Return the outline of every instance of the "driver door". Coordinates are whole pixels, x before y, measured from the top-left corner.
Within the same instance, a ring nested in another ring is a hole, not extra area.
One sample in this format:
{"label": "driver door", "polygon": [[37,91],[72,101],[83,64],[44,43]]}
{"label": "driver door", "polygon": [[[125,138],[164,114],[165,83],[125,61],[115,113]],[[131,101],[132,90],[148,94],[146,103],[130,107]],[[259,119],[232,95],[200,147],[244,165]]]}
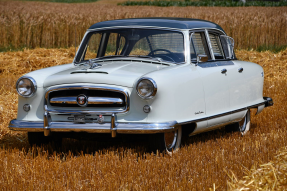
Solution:
{"label": "driver door", "polygon": [[[206,116],[212,118],[208,121],[207,128],[211,128],[221,124],[229,122],[229,116],[225,116],[219,117],[219,115],[225,112],[229,111],[230,107],[229,82],[229,76],[226,71],[232,70],[233,65],[229,65],[228,63],[223,63],[219,64],[216,60],[214,56],[215,55],[213,51],[210,47],[212,46],[210,42],[209,35],[206,30],[192,32],[191,41],[191,54],[191,60],[196,63],[196,56],[200,54],[202,58],[197,64],[201,77],[201,82],[203,83],[205,99],[206,111]],[[223,56],[223,52],[222,49],[217,49],[217,56]]]}

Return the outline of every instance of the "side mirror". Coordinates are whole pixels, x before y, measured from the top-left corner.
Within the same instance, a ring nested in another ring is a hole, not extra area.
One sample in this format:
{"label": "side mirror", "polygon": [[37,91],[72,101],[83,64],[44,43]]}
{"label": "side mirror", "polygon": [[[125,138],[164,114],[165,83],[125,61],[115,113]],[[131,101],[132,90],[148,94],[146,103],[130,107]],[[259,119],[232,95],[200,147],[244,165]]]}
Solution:
{"label": "side mirror", "polygon": [[[199,54],[198,53],[196,60],[197,61],[196,66],[200,63],[198,62],[204,62],[208,60],[208,59],[207,55]],[[203,60],[203,58],[204,58],[204,59]]]}

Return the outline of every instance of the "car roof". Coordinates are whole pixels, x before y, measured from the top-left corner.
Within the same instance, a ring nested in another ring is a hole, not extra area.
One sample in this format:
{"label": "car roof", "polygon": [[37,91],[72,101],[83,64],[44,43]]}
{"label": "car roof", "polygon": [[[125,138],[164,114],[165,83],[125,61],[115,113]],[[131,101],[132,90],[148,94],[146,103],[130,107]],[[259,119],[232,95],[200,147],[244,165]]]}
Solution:
{"label": "car roof", "polygon": [[178,29],[194,29],[209,28],[218,29],[224,32],[224,30],[218,25],[212,22],[204,20],[197,19],[181,18],[170,18],[154,17],[151,17],[147,18],[136,18],[126,19],[112,20],[96,23],[89,28],[91,30],[100,28],[111,27],[130,27],[134,26],[153,27],[173,28]]}

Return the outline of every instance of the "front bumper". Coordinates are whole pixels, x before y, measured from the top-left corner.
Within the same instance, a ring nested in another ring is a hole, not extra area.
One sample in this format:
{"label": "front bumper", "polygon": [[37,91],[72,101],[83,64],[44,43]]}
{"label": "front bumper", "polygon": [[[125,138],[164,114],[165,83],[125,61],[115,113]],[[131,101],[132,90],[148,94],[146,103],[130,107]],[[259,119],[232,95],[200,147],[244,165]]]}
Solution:
{"label": "front bumper", "polygon": [[116,123],[112,121],[109,123],[88,123],[80,124],[82,123],[64,122],[50,122],[48,127],[44,127],[44,121],[31,121],[17,120],[15,119],[10,121],[9,128],[11,130],[21,131],[36,132],[44,132],[47,137],[50,132],[77,132],[100,133],[111,133],[114,138],[116,133],[125,134],[146,134],[161,133],[173,131],[177,129],[177,121],[166,122],[160,123]]}

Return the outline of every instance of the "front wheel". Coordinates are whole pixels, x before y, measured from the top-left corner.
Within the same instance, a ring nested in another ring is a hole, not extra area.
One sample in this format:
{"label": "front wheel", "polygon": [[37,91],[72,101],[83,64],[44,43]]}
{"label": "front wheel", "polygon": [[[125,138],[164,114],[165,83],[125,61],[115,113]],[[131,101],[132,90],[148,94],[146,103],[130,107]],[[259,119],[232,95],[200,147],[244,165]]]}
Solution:
{"label": "front wheel", "polygon": [[181,144],[182,132],[182,128],[180,125],[177,129],[177,130],[170,132],[166,133],[162,133],[154,134],[150,135],[149,143],[150,145],[151,151],[156,152],[157,150],[160,152],[165,152],[168,154],[172,154],[172,152],[175,152],[179,150]]}

